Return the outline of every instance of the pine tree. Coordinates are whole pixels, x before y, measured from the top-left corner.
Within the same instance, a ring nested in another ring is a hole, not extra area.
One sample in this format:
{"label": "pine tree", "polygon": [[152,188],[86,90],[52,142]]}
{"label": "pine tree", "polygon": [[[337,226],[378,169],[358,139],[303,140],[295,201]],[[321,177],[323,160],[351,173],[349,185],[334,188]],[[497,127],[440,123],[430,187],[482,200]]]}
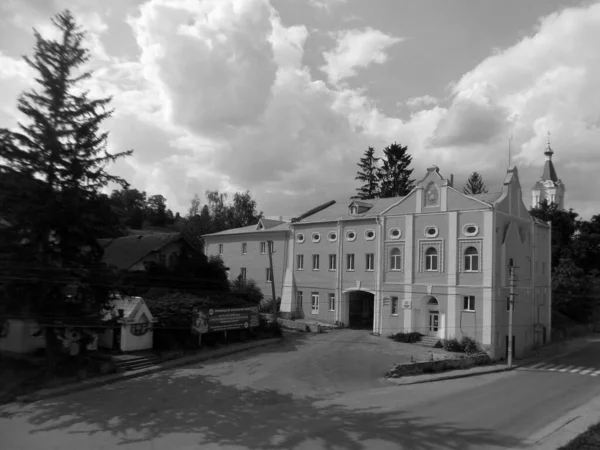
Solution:
{"label": "pine tree", "polygon": [[358,193],[357,197],[361,199],[371,199],[379,196],[379,183],[377,175],[378,171],[378,167],[377,164],[380,158],[373,157],[375,152],[374,147],[369,147],[365,152],[358,165],[360,170],[357,173],[355,179],[359,180],[364,183],[361,187],[356,189]]}
{"label": "pine tree", "polygon": [[378,173],[378,178],[380,185],[380,197],[383,198],[406,196],[414,188],[414,179],[409,178],[414,170],[409,168],[413,158],[407,152],[407,146],[403,147],[396,142],[384,148],[384,152],[383,164]]}
{"label": "pine tree", "polygon": [[469,177],[466,184],[463,189],[463,192],[468,195],[474,195],[484,193],[488,193],[488,189],[484,183],[481,175],[477,172],[473,172]]}
{"label": "pine tree", "polygon": [[12,225],[2,232],[11,239],[12,263],[6,267],[12,280],[5,284],[12,309],[18,307],[21,313],[27,313],[46,325],[46,344],[50,357],[57,344],[55,318],[61,318],[61,323],[83,324],[82,320],[99,321],[101,311],[108,303],[112,275],[100,262],[103,250],[97,239],[106,231],[110,211],[108,198],[99,191],[111,182],[126,186],[125,180],[107,173],[106,165],[133,152],[129,151],[111,155],[106,149],[108,133],[100,131],[100,124],[111,116],[112,110],[107,109],[110,98],[90,99],[87,92],[82,89],[81,82],[92,77],[89,72],[78,73],[78,69],[89,60],[89,52],[84,46],[85,33],[81,31],[70,12],[66,10],[51,19],[61,35],[58,40],[45,39],[34,29],[36,43],[33,58],[24,57],[26,63],[36,71],[39,89],[23,93],[18,99],[18,109],[29,120],[28,124],[19,123],[19,131],[0,130],[0,176],[23,181],[2,186],[3,211]]}

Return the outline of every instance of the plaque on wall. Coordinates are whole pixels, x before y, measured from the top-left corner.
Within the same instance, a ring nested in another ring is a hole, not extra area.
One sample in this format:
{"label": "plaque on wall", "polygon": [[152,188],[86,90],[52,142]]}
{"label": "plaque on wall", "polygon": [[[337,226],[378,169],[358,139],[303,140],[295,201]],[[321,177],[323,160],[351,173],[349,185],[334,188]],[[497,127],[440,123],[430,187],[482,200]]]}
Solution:
{"label": "plaque on wall", "polygon": [[412,304],[411,300],[403,300],[403,301],[402,305],[404,309],[411,309]]}

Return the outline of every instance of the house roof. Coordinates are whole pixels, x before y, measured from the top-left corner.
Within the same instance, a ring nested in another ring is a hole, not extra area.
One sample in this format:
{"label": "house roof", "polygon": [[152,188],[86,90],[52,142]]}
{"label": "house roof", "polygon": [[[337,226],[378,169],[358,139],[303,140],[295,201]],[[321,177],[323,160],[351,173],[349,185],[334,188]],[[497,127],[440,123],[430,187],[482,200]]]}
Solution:
{"label": "house roof", "polygon": [[495,192],[491,193],[485,193],[470,195],[468,196],[478,200],[486,203],[491,205],[501,197],[502,193],[503,192]]}
{"label": "house roof", "polygon": [[158,251],[170,243],[183,239],[180,233],[157,233],[148,235],[128,236],[112,239],[103,239],[99,240],[104,246],[104,253],[102,261],[108,265],[113,266],[119,269],[128,269],[143,258],[150,254]]}
{"label": "house roof", "polygon": [[[258,224],[244,227],[237,228],[226,230],[220,232],[202,235],[202,237],[223,236],[229,235],[246,234],[256,234],[272,232],[282,232],[289,231],[290,227],[290,223],[286,222],[281,222],[268,228],[258,229]],[[271,221],[274,222],[278,222],[280,221]],[[260,219],[264,221],[266,219]]]}
{"label": "house roof", "polygon": [[259,221],[259,225],[260,223],[264,229],[269,229],[274,227],[274,226],[282,224],[282,223],[286,223],[285,221],[270,219],[266,219],[264,218]]}
{"label": "house roof", "polygon": [[131,321],[135,319],[138,313],[145,303],[142,297],[124,296],[116,296],[111,302],[112,309],[104,315],[104,320],[108,320],[114,318],[119,318],[119,309],[123,309],[123,318],[127,321]]}
{"label": "house roof", "polygon": [[356,200],[335,202],[330,204],[329,206],[297,221],[297,223],[303,223],[318,222],[338,220],[354,220],[364,218],[370,218],[376,216],[395,204],[401,201],[404,197],[393,197],[389,198],[381,198],[369,200],[360,200],[361,206],[372,206],[368,210],[363,213],[354,214],[350,214],[349,205],[356,202]]}

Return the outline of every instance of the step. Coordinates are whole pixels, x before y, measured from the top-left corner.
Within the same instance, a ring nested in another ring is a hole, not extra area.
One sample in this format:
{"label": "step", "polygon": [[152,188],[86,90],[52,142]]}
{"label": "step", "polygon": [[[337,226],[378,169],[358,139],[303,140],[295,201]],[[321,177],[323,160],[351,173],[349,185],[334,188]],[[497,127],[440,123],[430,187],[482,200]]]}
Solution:
{"label": "step", "polygon": [[128,366],[127,367],[119,366],[121,368],[125,370],[123,371],[134,371],[144,369],[149,367],[153,367],[157,366],[158,363],[154,362],[143,362],[145,363],[140,363],[136,365]]}
{"label": "step", "polygon": [[118,367],[124,368],[126,369],[132,367],[136,367],[142,365],[155,365],[160,363],[163,359],[156,357],[151,358],[138,358],[133,360],[121,361],[115,361],[115,365]]}

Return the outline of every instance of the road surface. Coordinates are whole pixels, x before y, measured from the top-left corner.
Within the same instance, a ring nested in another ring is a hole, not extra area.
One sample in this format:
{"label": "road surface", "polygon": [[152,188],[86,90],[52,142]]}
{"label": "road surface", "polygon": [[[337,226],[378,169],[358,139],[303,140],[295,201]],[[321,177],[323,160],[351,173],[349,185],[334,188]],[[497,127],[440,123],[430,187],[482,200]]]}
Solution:
{"label": "road surface", "polygon": [[[13,450],[150,449],[331,449],[368,449],[453,450],[519,448],[522,441],[600,392],[600,347],[600,343],[591,341],[589,347],[550,363],[562,366],[559,370],[536,368],[469,378],[410,386],[387,385],[373,377],[372,385],[358,381],[372,370],[355,363],[355,369],[361,376],[349,383],[334,381],[343,374],[333,371],[329,362],[317,359],[310,363],[306,356],[320,351],[309,344],[298,344],[298,348],[274,347],[266,353],[254,352],[201,365],[179,369],[23,406],[11,405],[0,409],[0,447]],[[293,371],[282,368],[281,361],[289,366],[289,352],[297,352],[296,376],[288,376]],[[352,345],[348,345],[344,352],[352,354]]]}

